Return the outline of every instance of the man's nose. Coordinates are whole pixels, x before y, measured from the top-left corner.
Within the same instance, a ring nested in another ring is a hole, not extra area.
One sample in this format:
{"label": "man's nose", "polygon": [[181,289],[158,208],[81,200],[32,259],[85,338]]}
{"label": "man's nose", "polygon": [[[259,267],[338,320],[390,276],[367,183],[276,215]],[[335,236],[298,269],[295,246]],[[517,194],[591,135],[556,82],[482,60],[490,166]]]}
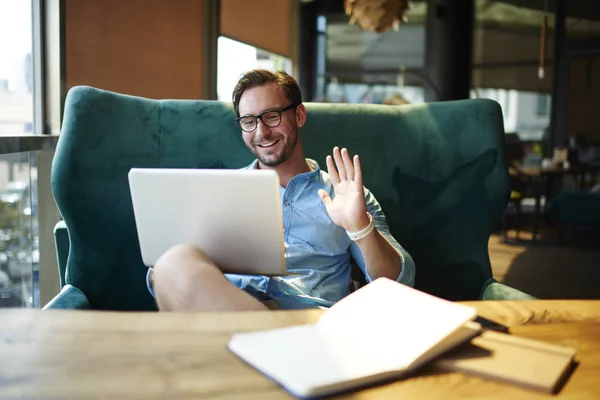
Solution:
{"label": "man's nose", "polygon": [[257,124],[255,133],[259,136],[263,136],[269,133],[270,133],[270,128],[267,127],[260,118],[258,119],[257,120]]}

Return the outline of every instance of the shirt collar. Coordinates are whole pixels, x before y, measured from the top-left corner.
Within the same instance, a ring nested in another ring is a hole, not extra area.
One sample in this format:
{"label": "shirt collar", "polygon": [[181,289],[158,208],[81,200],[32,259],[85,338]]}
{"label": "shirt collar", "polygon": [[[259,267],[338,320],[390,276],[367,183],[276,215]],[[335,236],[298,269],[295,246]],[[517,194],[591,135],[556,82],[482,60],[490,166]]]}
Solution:
{"label": "shirt collar", "polygon": [[251,164],[246,167],[246,169],[258,169],[258,159],[255,159]]}
{"label": "shirt collar", "polygon": [[[312,170],[309,172],[305,173],[308,177],[312,177],[320,173],[320,167],[318,163],[314,160],[306,157],[306,161],[309,166]],[[258,169],[258,159],[256,159],[246,168],[249,169]]]}

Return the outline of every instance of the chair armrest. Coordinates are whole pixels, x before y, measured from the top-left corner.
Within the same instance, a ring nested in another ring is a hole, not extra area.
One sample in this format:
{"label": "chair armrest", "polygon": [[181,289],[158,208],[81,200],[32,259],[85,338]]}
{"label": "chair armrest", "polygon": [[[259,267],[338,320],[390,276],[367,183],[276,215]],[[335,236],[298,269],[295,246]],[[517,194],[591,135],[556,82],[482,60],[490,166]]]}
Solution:
{"label": "chair armrest", "polygon": [[505,284],[498,282],[491,278],[484,283],[482,291],[480,296],[480,300],[536,300],[536,298],[526,293]]}
{"label": "chair armrest", "polygon": [[91,306],[85,294],[79,289],[74,286],[67,284],[62,288],[61,292],[43,307],[43,310],[54,309],[91,309]]}
{"label": "chair armrest", "polygon": [[64,221],[60,220],[55,226],[54,229],[55,247],[57,259],[59,277],[60,281],[60,288],[64,287],[66,283],[65,279],[67,262],[69,251],[70,243],[68,231],[67,227]]}

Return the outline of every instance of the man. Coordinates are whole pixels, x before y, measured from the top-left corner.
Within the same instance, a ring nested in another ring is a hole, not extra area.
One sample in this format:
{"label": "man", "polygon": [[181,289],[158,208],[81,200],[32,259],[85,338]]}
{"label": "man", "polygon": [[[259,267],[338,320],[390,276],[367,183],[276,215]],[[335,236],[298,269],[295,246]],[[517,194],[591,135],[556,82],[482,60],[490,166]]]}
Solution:
{"label": "man", "polygon": [[355,260],[369,282],[379,277],[385,277],[413,286],[415,266],[411,257],[390,234],[382,210],[373,195],[363,186],[360,159],[356,154],[352,160],[346,149],[333,148],[333,156],[326,157],[327,172],[322,171],[316,161],[305,158],[300,131],[307,118],[299,87],[295,80],[284,72],[273,73],[263,70],[254,70],[245,74],[236,85],[233,95],[233,102],[244,143],[257,158],[248,168],[274,169],[280,177],[287,270],[294,275],[279,277],[269,277],[223,274],[202,250],[186,245],[177,246],[168,250],[149,271],[149,288],[154,294],[160,310],[262,310],[270,308],[291,308],[329,307],[349,293],[351,259]]}

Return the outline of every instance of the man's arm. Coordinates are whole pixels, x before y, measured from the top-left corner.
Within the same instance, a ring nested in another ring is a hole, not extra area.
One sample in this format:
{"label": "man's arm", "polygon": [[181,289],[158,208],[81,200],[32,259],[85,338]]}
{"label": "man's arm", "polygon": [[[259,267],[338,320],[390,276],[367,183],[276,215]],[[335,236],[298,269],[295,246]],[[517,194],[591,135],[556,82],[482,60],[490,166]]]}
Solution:
{"label": "man's arm", "polygon": [[329,155],[326,161],[329,174],[334,188],[335,198],[331,198],[325,190],[319,190],[319,194],[333,222],[342,227],[348,232],[355,233],[364,229],[370,224],[369,213],[372,217],[375,227],[368,235],[356,240],[351,248],[353,256],[365,274],[368,281],[383,277],[403,282],[412,286],[414,282],[414,264],[412,259],[390,234],[381,208],[371,193],[364,189],[362,182],[362,173],[358,155],[352,161],[346,149],[339,150],[336,146],[333,152],[333,158]]}
{"label": "man's arm", "polygon": [[375,227],[371,233],[364,238],[354,241],[350,248],[351,255],[365,275],[367,283],[382,276],[392,279],[410,286],[414,286],[415,268],[414,262],[411,256],[397,241],[391,234],[388,227],[385,216],[379,204],[371,193],[365,188],[365,199],[368,211],[372,215],[375,225]]}
{"label": "man's arm", "polygon": [[379,231],[375,228],[369,235],[355,242],[359,248],[365,265],[372,280],[374,280],[380,277],[385,277],[394,280],[398,279],[402,271],[402,260],[400,254],[387,240]]}

